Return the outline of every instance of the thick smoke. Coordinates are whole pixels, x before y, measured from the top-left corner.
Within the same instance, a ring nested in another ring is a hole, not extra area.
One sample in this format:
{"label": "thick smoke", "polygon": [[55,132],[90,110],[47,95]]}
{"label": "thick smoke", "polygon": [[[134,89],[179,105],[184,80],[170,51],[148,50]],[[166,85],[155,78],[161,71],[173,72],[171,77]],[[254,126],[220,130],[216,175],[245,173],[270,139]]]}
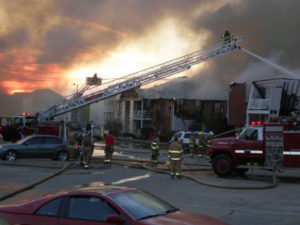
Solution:
{"label": "thick smoke", "polygon": [[[299,41],[300,31],[300,5],[297,1],[267,0],[263,2],[258,0],[200,0],[191,0],[187,1],[177,0],[100,0],[13,0],[9,1],[0,0],[0,17],[1,21],[0,38],[0,78],[2,90],[7,89],[7,81],[13,81],[16,85],[25,82],[31,83],[30,89],[45,88],[51,88],[59,91],[63,89],[66,81],[62,74],[78,63],[88,63],[96,58],[100,61],[121,44],[127,41],[143,37],[146,33],[155,32],[151,28],[168,18],[174,18],[192,32],[210,36],[204,46],[209,46],[220,41],[220,35],[227,29],[237,35],[243,35],[245,39],[240,45],[264,57],[272,56],[274,49],[282,51],[282,55],[277,62],[293,71],[299,69],[298,62],[300,47]],[[216,94],[218,96],[226,92],[227,83],[233,80],[239,75],[247,80],[243,72],[249,68],[248,63],[253,64],[253,59],[243,53],[236,53],[211,61],[208,67],[194,75],[194,77],[184,81],[174,81],[178,90],[189,88],[189,93],[196,93],[203,96]],[[163,89],[169,89],[164,84]],[[264,78],[263,74],[259,77]]]}
{"label": "thick smoke", "polygon": [[[245,38],[241,46],[254,52],[278,64],[283,66],[292,71],[295,71],[299,69],[300,31],[298,28],[300,24],[300,6],[298,2],[294,1],[290,1],[270,0],[262,2],[258,0],[253,0],[249,1],[242,1],[238,4],[227,4],[215,11],[205,13],[193,20],[192,25],[194,30],[206,29],[213,35],[206,41],[208,46],[220,41],[219,37],[220,31],[229,30],[236,36],[241,35]],[[174,81],[156,88],[157,92],[164,92],[159,89],[168,90],[173,90],[173,95],[182,96],[182,89],[181,85],[186,87],[185,95],[186,99],[193,95],[199,98],[213,99],[216,95],[225,99],[227,98],[227,92],[225,87],[228,87],[228,82],[233,81],[250,83],[254,80],[266,79],[277,77],[286,77],[286,75],[276,70],[269,65],[264,63],[241,52],[239,52],[214,60],[209,68],[201,71],[188,80],[182,82]],[[176,94],[174,90],[178,90]]]}

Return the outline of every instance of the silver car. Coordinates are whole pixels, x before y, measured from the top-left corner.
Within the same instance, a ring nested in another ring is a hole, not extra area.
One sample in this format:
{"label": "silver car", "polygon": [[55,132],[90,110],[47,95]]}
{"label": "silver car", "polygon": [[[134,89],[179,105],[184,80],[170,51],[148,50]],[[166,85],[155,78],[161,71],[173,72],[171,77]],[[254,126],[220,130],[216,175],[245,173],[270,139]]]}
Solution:
{"label": "silver car", "polygon": [[69,153],[66,146],[66,141],[56,136],[48,135],[31,135],[33,136],[28,136],[12,144],[8,144],[0,145],[0,157],[4,160],[15,160],[18,158],[51,158],[57,160],[65,161],[69,159]]}

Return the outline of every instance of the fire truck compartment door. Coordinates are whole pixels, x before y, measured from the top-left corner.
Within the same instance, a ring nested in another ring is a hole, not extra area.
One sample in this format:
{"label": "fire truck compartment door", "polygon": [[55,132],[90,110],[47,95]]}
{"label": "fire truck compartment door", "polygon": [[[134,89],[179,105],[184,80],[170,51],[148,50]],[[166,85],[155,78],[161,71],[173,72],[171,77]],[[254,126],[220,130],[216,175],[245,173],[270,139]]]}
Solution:
{"label": "fire truck compartment door", "polygon": [[286,167],[296,168],[300,168],[300,143],[299,139],[300,135],[300,131],[298,130],[296,131],[284,131],[284,152],[283,152],[285,160],[284,161]]}
{"label": "fire truck compartment door", "polygon": [[265,160],[265,167],[267,168],[271,168],[271,169],[275,167],[279,168],[283,168],[285,165],[284,166],[285,159],[283,147],[284,146],[284,142],[282,130],[282,127],[266,127],[265,144],[265,155],[266,153]]}

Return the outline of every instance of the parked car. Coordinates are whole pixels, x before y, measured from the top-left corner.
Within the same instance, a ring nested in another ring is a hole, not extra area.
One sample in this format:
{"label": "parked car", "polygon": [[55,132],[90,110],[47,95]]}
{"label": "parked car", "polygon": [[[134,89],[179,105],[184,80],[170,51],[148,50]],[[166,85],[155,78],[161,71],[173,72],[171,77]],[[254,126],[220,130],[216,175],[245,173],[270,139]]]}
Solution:
{"label": "parked car", "polygon": [[90,225],[111,224],[138,225],[157,224],[155,225],[178,224],[194,225],[196,224],[219,225],[227,225],[216,219],[204,215],[184,212],[172,206],[164,201],[145,192],[133,188],[129,188],[109,186],[91,187],[68,192],[61,192],[57,194],[52,194],[36,200],[25,203],[12,206],[4,206],[0,207],[0,217],[9,224],[54,225],[62,224],[67,225]]}
{"label": "parked car", "polygon": [[200,143],[199,142],[199,138],[198,133],[200,132],[196,131],[193,132],[189,131],[179,131],[181,132],[176,132],[172,137],[169,142],[170,143],[172,143],[174,140],[174,136],[177,135],[179,142],[182,143],[183,148],[185,152],[189,152],[189,140],[192,133],[194,133],[196,141],[196,144]]}
{"label": "parked car", "polygon": [[[185,153],[189,152],[189,140],[192,133],[194,133],[197,146],[199,143],[199,131],[179,131],[181,132],[176,132],[169,141],[169,144],[173,142],[174,140],[174,136],[177,135],[179,139],[179,142],[182,143],[183,148],[185,152]],[[208,137],[208,133],[204,132],[203,133],[203,137],[206,139]]]}
{"label": "parked car", "polygon": [[61,138],[56,136],[48,135],[32,135],[21,139],[13,144],[8,144],[0,145],[0,157],[4,160],[15,160],[18,158],[50,158],[59,160],[64,161],[69,159],[69,153],[66,146],[66,142]]}

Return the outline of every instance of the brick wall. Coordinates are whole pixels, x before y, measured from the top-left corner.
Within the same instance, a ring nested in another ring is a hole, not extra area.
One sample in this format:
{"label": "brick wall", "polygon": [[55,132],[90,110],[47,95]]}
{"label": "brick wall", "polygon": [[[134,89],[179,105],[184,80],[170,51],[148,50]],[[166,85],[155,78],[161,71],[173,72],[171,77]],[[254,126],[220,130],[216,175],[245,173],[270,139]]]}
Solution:
{"label": "brick wall", "polygon": [[230,86],[229,96],[228,109],[228,124],[232,126],[242,126],[245,124],[246,116],[246,110],[247,106],[246,101],[246,83],[239,83],[231,82],[229,86]]}

